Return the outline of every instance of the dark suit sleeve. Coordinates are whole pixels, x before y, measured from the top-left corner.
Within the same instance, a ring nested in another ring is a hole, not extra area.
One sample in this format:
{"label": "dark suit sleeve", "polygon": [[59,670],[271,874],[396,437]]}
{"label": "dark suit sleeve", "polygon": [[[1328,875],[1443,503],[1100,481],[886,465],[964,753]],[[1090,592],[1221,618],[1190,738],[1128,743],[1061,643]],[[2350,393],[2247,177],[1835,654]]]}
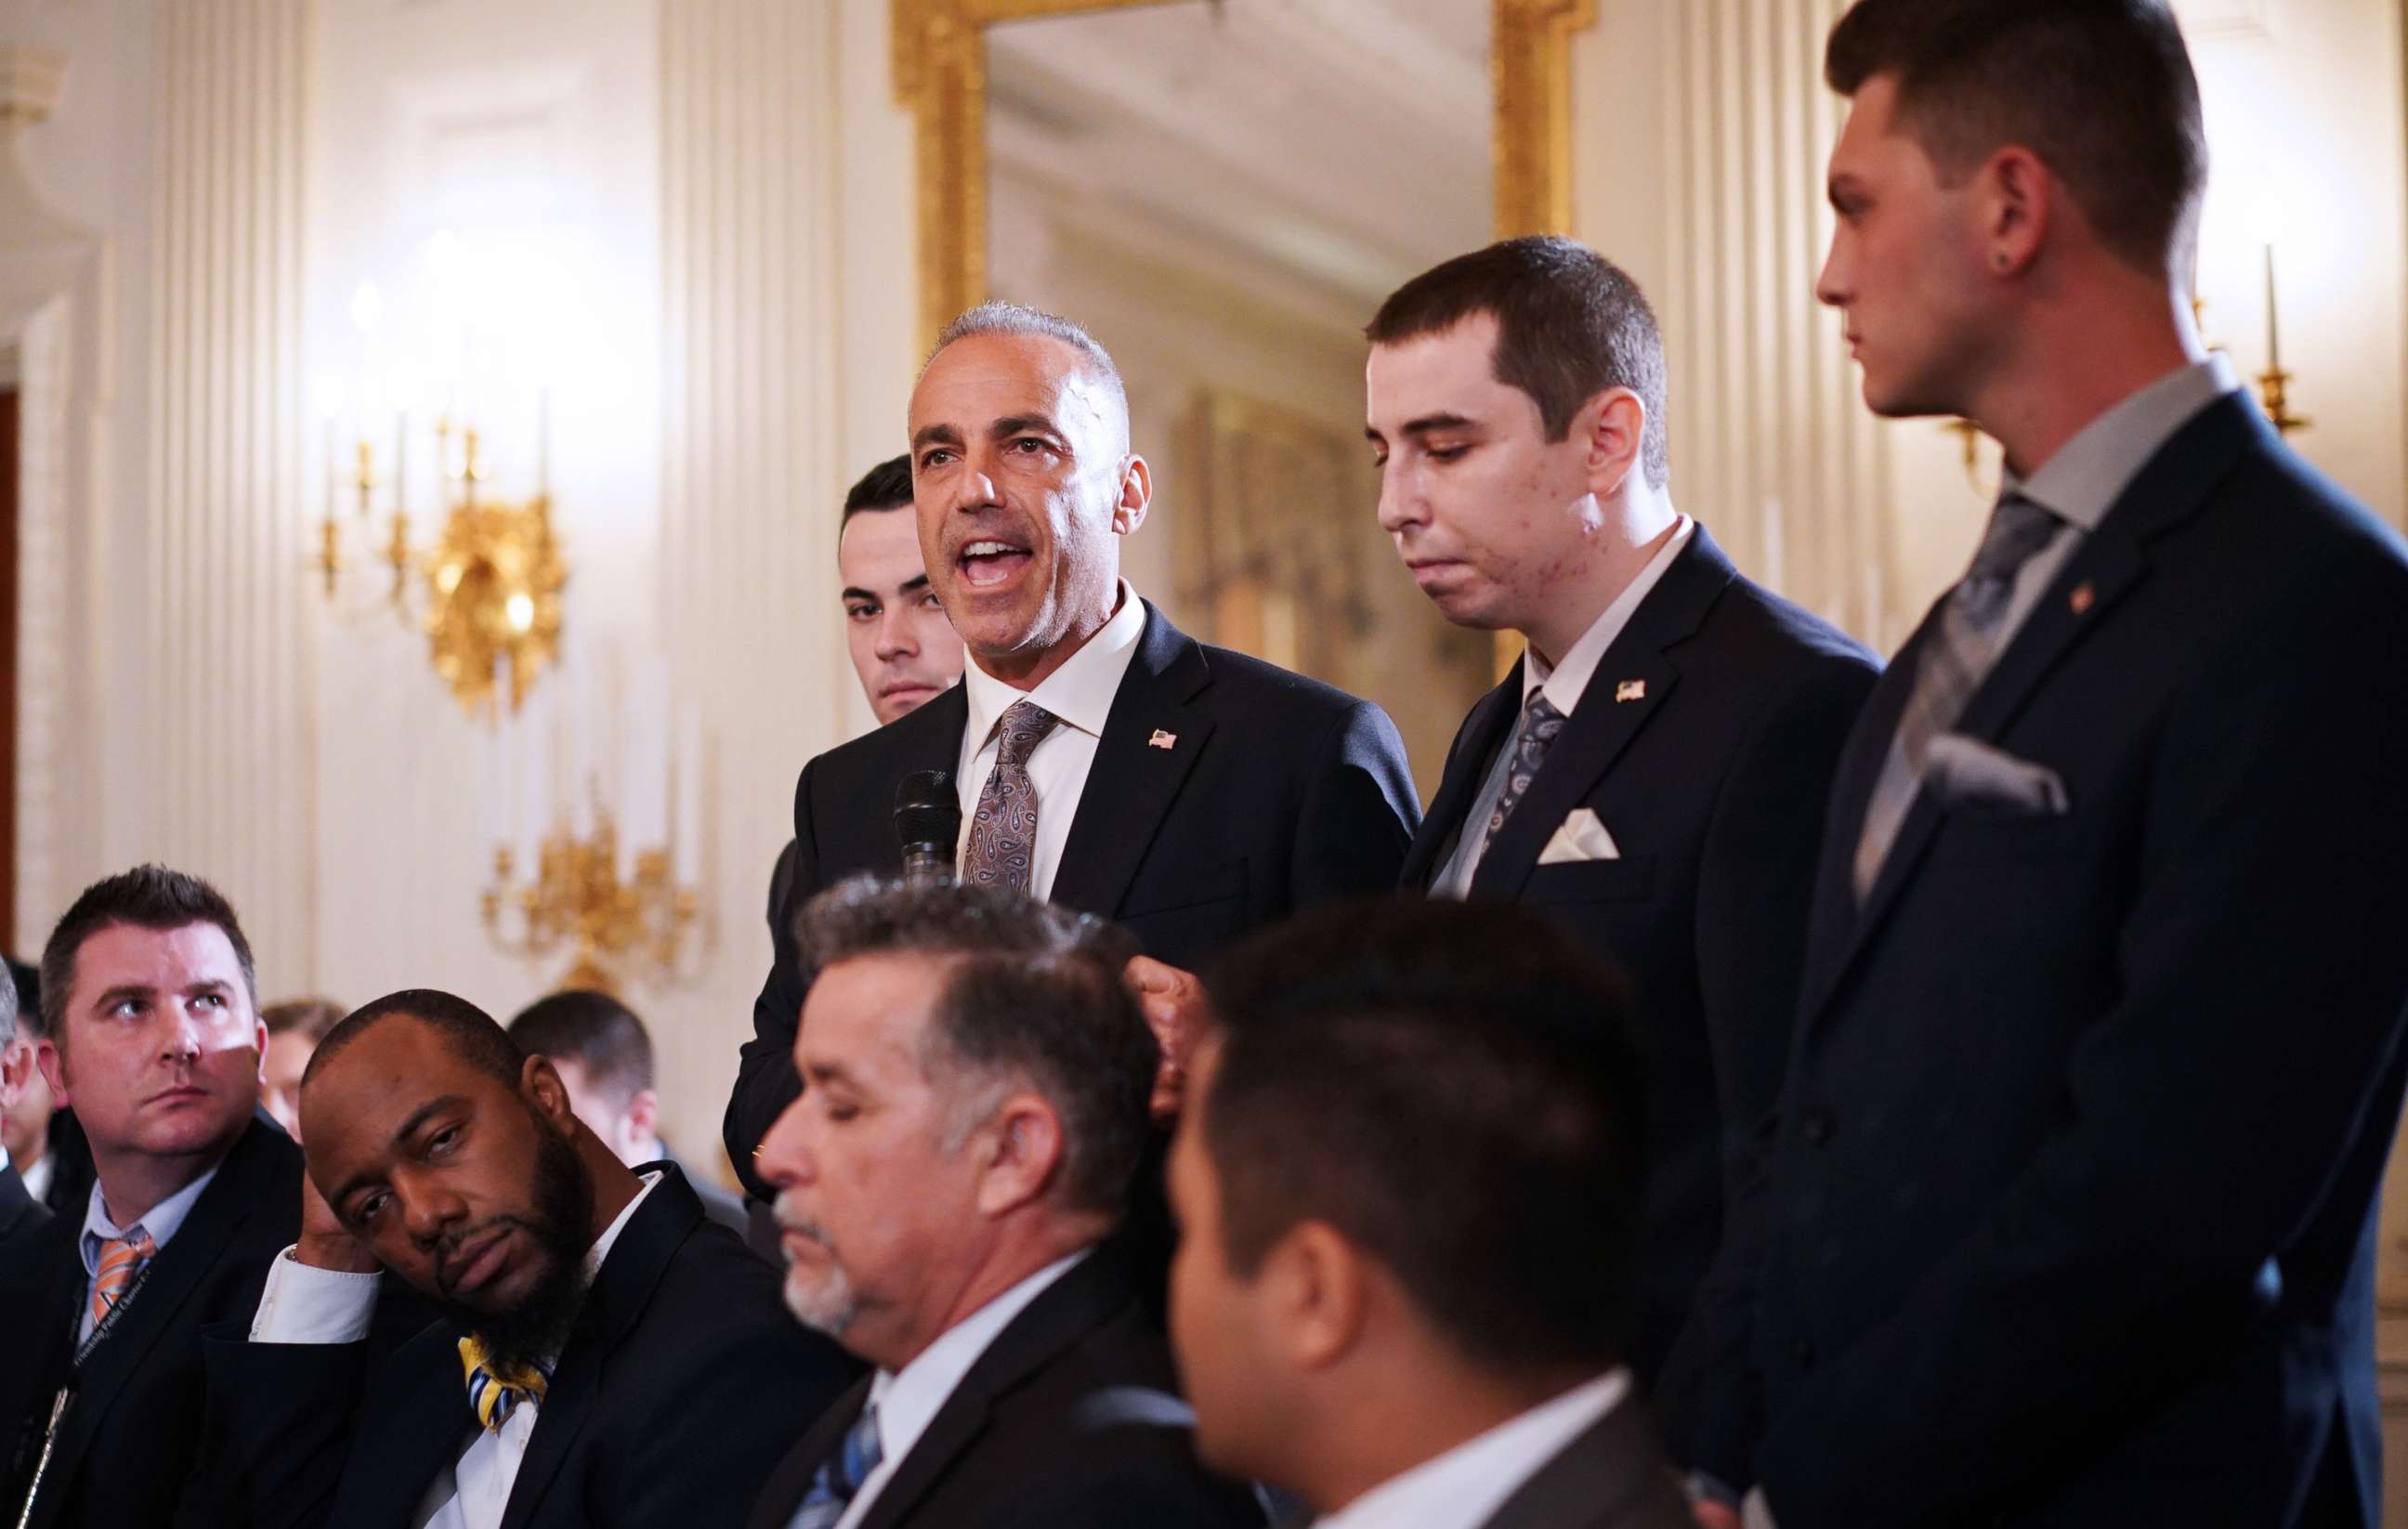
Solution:
{"label": "dark suit sleeve", "polygon": [[228,1522],[240,1522],[257,1529],[312,1529],[329,1520],[352,1436],[355,1406],[364,1393],[370,1365],[370,1341],[339,1344],[255,1344],[248,1341],[248,1322],[229,1322],[204,1331],[202,1347],[207,1387],[204,1489],[196,1493]]}
{"label": "dark suit sleeve", "polygon": [[[1870,665],[1835,658],[1819,665],[1811,677],[1783,687],[1755,721],[1717,792],[1702,850],[1696,916],[1696,960],[1725,1139],[1724,1162],[1733,1166],[1744,1156],[1754,1126],[1775,1107],[1793,1030],[1810,909],[1828,796],[1841,752],[1876,675]],[[1737,1189],[1737,1175],[1726,1173],[1729,1189]]]}
{"label": "dark suit sleeve", "polygon": [[[1052,1481],[1034,1483],[1023,1500],[1005,1510],[999,1505],[994,1529],[1125,1529],[1138,1524],[1150,1529],[1261,1529],[1268,1516],[1250,1488],[1211,1477],[1195,1464],[1166,1464],[1151,1447],[1112,1466],[1063,1472]],[[1089,1460],[1113,1449],[1109,1437],[1094,1441]]]}
{"label": "dark suit sleeve", "polygon": [[1355,701],[1327,734],[1312,768],[1297,825],[1290,870],[1291,906],[1295,910],[1353,896],[1394,891],[1420,816],[1419,802],[1400,736],[1383,710],[1369,702]]}
{"label": "dark suit sleeve", "polygon": [[607,1452],[597,1494],[607,1499],[610,1522],[646,1525],[687,1525],[696,1529],[745,1523],[765,1484],[791,1447],[858,1378],[837,1350],[796,1327],[766,1332],[753,1326],[730,1328],[688,1353],[689,1364],[678,1372],[641,1382],[659,1385],[660,1405]]}
{"label": "dark suit sleeve", "polygon": [[2107,812],[2106,828],[2130,833],[2134,885],[2120,936],[2120,997],[2072,1046],[2059,1120],[2018,1178],[1892,1315],[1804,1382],[1768,1432],[1756,1460],[1774,1515],[1787,1528],[1966,1522],[1962,1504],[2007,1498],[2017,1482],[2059,1470],[2218,1359],[2281,1293],[2286,1251],[2342,1176],[2363,1134],[2392,1129],[2375,1111],[2398,1102],[2394,1069],[2408,981],[2397,947],[2408,902],[2408,604],[2394,562],[2360,545],[2279,600],[2259,600],[2168,709],[2145,799]]}
{"label": "dark suit sleeve", "polygon": [[[767,1201],[775,1194],[755,1174],[752,1153],[781,1113],[801,1092],[792,1057],[801,1005],[810,980],[791,937],[773,940],[774,962],[753,1008],[753,1037],[740,1048],[738,1075],[723,1122],[724,1142],[729,1158],[747,1192]],[[796,834],[782,907],[772,907],[771,924],[790,928],[796,912],[819,888],[818,856],[809,814],[813,766],[807,765],[798,779],[795,808]]]}

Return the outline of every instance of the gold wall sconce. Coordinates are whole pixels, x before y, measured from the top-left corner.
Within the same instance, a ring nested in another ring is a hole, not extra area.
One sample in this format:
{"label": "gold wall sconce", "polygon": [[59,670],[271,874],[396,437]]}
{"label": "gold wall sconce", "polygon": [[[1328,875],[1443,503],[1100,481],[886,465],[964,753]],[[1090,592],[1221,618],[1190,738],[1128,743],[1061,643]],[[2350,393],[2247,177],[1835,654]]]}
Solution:
{"label": "gold wall sconce", "polygon": [[582,832],[563,819],[539,840],[531,880],[520,877],[515,850],[506,845],[494,850],[492,879],[480,895],[481,921],[497,948],[518,958],[544,962],[566,949],[574,953],[555,990],[583,989],[619,993],[623,978],[637,977],[657,985],[672,980],[681,970],[700,907],[697,890],[677,880],[669,848],[640,849],[632,858],[632,872],[622,874],[619,826],[596,792],[591,830]]}

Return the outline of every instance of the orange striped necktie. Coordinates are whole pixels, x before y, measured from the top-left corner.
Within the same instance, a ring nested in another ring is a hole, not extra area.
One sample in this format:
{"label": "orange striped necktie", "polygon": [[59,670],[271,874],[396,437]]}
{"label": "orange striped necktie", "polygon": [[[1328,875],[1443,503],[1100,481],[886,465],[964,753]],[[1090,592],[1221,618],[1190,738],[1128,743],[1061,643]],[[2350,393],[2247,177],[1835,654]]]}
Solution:
{"label": "orange striped necktie", "polygon": [[133,1236],[104,1239],[90,1302],[90,1312],[92,1323],[97,1328],[122,1297],[141,1269],[156,1253],[152,1237],[136,1228]]}

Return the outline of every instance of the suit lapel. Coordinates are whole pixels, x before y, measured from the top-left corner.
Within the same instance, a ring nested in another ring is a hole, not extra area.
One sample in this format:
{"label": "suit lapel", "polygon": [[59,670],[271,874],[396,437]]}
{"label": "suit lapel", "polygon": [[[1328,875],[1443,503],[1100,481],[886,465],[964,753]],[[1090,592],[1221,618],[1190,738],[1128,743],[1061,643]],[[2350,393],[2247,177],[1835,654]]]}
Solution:
{"label": "suit lapel", "polygon": [[820,1415],[772,1472],[755,1504],[751,1522],[756,1529],[784,1529],[804,1500],[822,1464],[832,1457],[866,1406],[875,1376],[865,1377]]}
{"label": "suit lapel", "polygon": [[1204,650],[1148,605],[1145,629],[1111,707],[1052,886],[1051,901],[1108,918],[1112,917],[1183,783],[1209,743],[1214,722],[1195,701],[1211,682]]}
{"label": "suit lapel", "polygon": [[[194,1206],[171,1241],[144,1273],[135,1298],[107,1337],[92,1354],[77,1382],[77,1395],[67,1414],[50,1472],[62,1482],[71,1478],[118,1396],[170,1330],[254,1207],[271,1194],[297,1193],[298,1153],[275,1126],[254,1118]],[[276,1169],[288,1154],[294,1160],[293,1186],[275,1184]],[[79,1303],[83,1280],[79,1255],[73,1255]],[[79,1230],[71,1229],[70,1248],[79,1239]]]}
{"label": "suit lapel", "polygon": [[[1997,744],[2049,674],[2110,616],[2149,572],[2148,542],[2200,512],[2211,492],[2247,451],[2272,444],[2263,418],[2235,393],[2213,402],[2158,450],[2043,593],[1970,699],[1952,732]],[[1860,909],[1855,910],[1851,865],[1869,803],[1914,678],[1914,664],[1894,664],[1852,736],[1840,803],[1827,835],[1814,913],[1803,1014],[1816,1016],[1901,895],[1941,824],[1942,814],[1928,791],[1918,791]],[[1940,608],[1936,606],[1901,656],[1917,655],[1930,637]]]}
{"label": "suit lapel", "polygon": [[566,1346],[536,1414],[536,1423],[510,1493],[500,1529],[523,1529],[556,1476],[596,1402],[610,1354],[634,1328],[680,1247],[704,1217],[699,1199],[675,1166],[663,1165],[663,1179],[651,1189],[612,1246],[580,1311],[577,1335]]}
{"label": "suit lapel", "polygon": [[1518,896],[1549,840],[1567,815],[1587,796],[1619,756],[1665,704],[1682,675],[1667,652],[1693,635],[1737,571],[1700,523],[1684,548],[1609,645],[1531,785],[1481,861],[1469,889],[1473,897],[1510,900]]}
{"label": "suit lapel", "polygon": [[1652,1504],[1677,1510],[1681,1503],[1659,1450],[1634,1397],[1626,1397],[1544,1464],[1482,1525],[1480,1529],[1558,1529],[1572,1524],[1605,1529],[1627,1522],[1660,1522],[1663,1515],[1643,1511]]}
{"label": "suit lapel", "polygon": [[1482,698],[1468,715],[1452,748],[1439,791],[1413,838],[1399,875],[1400,886],[1426,892],[1438,872],[1440,861],[1474,802],[1495,755],[1519,714],[1525,660],[1518,660],[1502,682]]}
{"label": "suit lapel", "polygon": [[[1001,1332],[968,1371],[892,1475],[862,1520],[858,1529],[896,1529],[985,1428],[994,1402],[1119,1313],[1134,1300],[1134,1286],[1119,1254],[1110,1246],[1099,1246],[1041,1293]],[[847,1427],[857,1410],[843,1419]]]}

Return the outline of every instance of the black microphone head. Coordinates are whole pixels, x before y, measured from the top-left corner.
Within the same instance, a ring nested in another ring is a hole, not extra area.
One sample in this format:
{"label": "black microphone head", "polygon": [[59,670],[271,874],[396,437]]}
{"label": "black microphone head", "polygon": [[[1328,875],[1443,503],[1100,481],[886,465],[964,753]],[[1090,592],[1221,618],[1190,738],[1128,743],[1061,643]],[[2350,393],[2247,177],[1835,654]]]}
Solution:
{"label": "black microphone head", "polygon": [[907,854],[914,849],[932,850],[950,859],[956,848],[963,816],[951,770],[922,770],[904,775],[896,791],[895,813],[898,840]]}

